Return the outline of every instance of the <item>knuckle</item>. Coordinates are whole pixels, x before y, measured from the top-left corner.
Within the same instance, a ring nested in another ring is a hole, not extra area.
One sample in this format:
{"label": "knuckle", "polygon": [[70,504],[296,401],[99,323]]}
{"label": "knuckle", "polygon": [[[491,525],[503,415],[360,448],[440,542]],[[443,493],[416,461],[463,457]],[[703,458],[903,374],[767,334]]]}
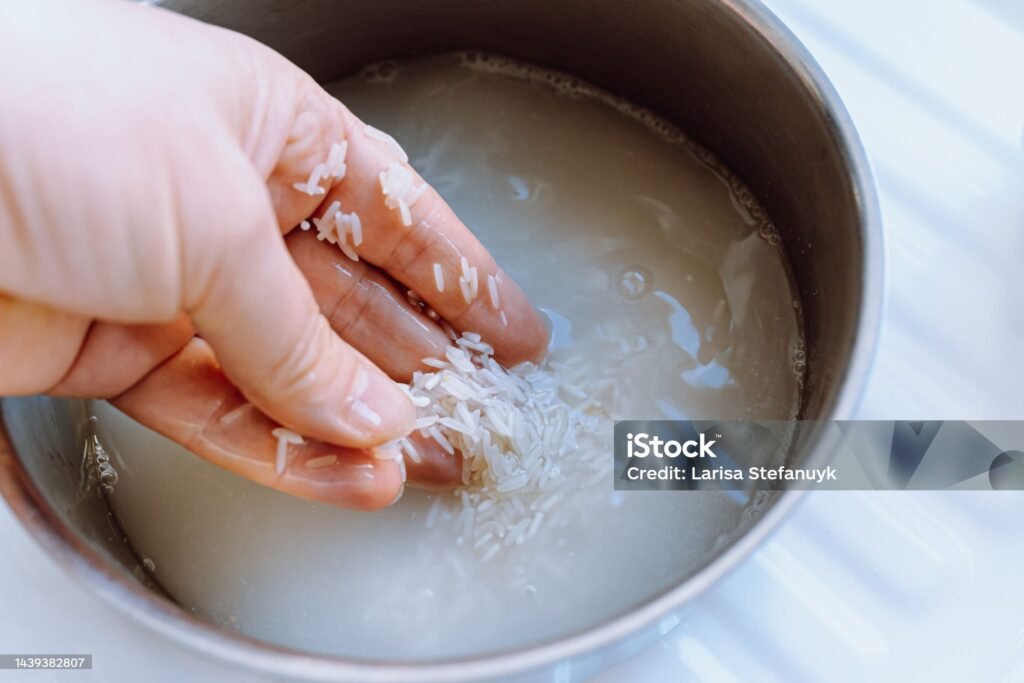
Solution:
{"label": "knuckle", "polygon": [[[410,227],[401,227],[398,232],[399,236],[393,243],[383,265],[384,269],[391,272],[403,272],[417,264],[428,253],[442,253],[452,246],[439,229],[441,210],[443,201],[435,191],[430,188],[414,207],[416,219]],[[395,211],[394,220],[400,220]]]}
{"label": "knuckle", "polygon": [[327,308],[326,316],[334,330],[343,335],[361,314],[375,295],[370,281],[368,269],[359,263],[350,263],[343,266],[348,269],[349,277],[343,278],[340,284],[335,287],[332,293],[333,300]]}

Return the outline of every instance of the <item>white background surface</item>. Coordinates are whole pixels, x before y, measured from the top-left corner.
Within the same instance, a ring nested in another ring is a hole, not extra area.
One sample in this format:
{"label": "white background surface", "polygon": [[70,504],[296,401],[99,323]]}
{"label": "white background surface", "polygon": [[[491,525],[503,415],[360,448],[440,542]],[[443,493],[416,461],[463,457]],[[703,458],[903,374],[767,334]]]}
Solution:
{"label": "white background surface", "polygon": [[[768,4],[806,44],[836,85],[860,132],[878,180],[886,241],[887,308],[879,353],[861,413],[876,418],[1024,418],[1024,151],[1024,3],[1020,0],[834,0],[770,0]],[[680,626],[661,642],[601,677],[602,683],[704,680],[904,680],[1024,682],[1024,550],[1019,529],[1024,518],[1024,495],[984,493],[873,494],[813,493],[789,522],[761,551],[682,615]],[[245,680],[156,637],[92,596],[54,565],[23,532],[6,507],[0,506],[0,652],[77,652],[95,655],[96,669],[88,673],[0,672],[1,680]]]}

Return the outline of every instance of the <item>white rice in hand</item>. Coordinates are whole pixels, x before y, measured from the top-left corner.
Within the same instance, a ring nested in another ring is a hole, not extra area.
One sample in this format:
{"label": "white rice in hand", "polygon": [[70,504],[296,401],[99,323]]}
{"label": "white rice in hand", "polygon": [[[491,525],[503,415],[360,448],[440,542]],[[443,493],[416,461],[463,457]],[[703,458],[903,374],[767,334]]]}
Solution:
{"label": "white rice in hand", "polygon": [[348,141],[342,141],[331,146],[326,163],[320,163],[315,165],[305,183],[293,183],[294,188],[311,196],[326,195],[326,189],[319,184],[324,180],[343,180],[348,170],[345,162],[348,146]]}
{"label": "white rice in hand", "polygon": [[275,469],[278,474],[282,474],[286,470],[288,455],[288,449],[289,445],[301,445],[305,443],[303,437],[299,434],[291,430],[279,427],[271,430],[271,434],[277,439],[277,445]]}
{"label": "white rice in hand", "polygon": [[385,200],[385,205],[391,210],[399,209],[402,224],[407,227],[412,225],[411,208],[416,204],[426,191],[428,185],[424,183],[417,187],[413,188],[414,178],[412,171],[401,164],[392,162],[379,174],[379,181]]}
{"label": "white rice in hand", "polygon": [[[452,495],[458,544],[474,549],[489,561],[510,545],[521,545],[559,521],[559,503],[575,495],[583,483],[611,475],[612,461],[600,443],[610,443],[610,419],[595,399],[578,400],[574,392],[563,391],[563,383],[575,387],[585,381],[579,377],[566,378],[562,369],[525,363],[507,370],[493,359],[493,349],[477,334],[465,333],[446,352],[446,360],[425,359],[423,363],[437,372],[416,372],[407,390],[418,410],[417,427],[449,454],[457,450],[463,455],[462,484]],[[467,262],[462,272],[471,272]],[[436,514],[429,518],[432,527]],[[464,277],[459,283],[469,285]]]}

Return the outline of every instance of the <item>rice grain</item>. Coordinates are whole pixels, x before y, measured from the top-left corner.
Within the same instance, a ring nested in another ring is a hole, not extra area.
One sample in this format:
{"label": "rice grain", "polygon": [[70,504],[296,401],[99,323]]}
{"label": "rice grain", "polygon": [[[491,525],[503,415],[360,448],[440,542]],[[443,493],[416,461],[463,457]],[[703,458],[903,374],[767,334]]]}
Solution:
{"label": "rice grain", "polygon": [[[426,399],[425,405],[419,405],[417,427],[450,455],[462,454],[462,485],[446,507],[454,508],[453,521],[458,543],[491,560],[504,547],[521,545],[560,523],[559,504],[581,494],[581,482],[609,478],[612,459],[587,454],[604,452],[598,444],[609,436],[601,430],[611,424],[596,398],[587,393],[585,367],[580,375],[563,364],[562,370],[525,363],[508,370],[494,360],[492,347],[471,331],[455,338],[455,345],[445,350],[445,359],[427,358],[422,363],[433,371],[417,371],[406,389],[411,397]],[[472,277],[472,265],[460,262],[460,270]],[[430,526],[436,525],[440,513],[431,511]],[[460,286],[469,287],[469,278],[460,277]],[[587,397],[577,403],[580,389]]]}
{"label": "rice grain", "polygon": [[320,456],[308,460],[304,463],[304,467],[310,469],[322,469],[333,465],[338,462],[338,456],[334,454],[330,454],[328,455]]}
{"label": "rice grain", "polygon": [[444,292],[445,287],[444,274],[441,264],[435,262],[433,265],[433,270],[436,288],[439,293]]}
{"label": "rice grain", "polygon": [[278,428],[271,429],[271,433],[277,440],[277,447],[276,454],[275,469],[278,474],[283,474],[287,466],[288,450],[289,445],[301,445],[305,443],[303,437],[294,431],[284,428]]}
{"label": "rice grain", "polygon": [[367,124],[364,129],[365,134],[372,139],[385,143],[405,164],[410,160],[407,154],[394,137],[383,131]]}
{"label": "rice grain", "polygon": [[496,278],[492,275],[488,275],[487,284],[488,282],[488,291],[491,305],[497,311],[500,307],[500,302]]}

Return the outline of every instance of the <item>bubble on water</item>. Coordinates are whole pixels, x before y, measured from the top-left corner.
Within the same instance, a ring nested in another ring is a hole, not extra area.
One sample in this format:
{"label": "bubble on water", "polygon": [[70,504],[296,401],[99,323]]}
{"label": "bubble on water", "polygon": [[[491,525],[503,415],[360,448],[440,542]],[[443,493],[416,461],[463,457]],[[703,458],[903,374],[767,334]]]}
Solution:
{"label": "bubble on water", "polygon": [[777,246],[781,244],[781,238],[774,223],[769,220],[762,221],[758,228],[758,233],[760,237],[773,246]]}
{"label": "bubble on water", "polygon": [[458,53],[459,64],[475,71],[519,78],[534,83],[546,85],[562,95],[574,100],[587,99],[601,102],[632,118],[672,144],[682,144],[703,150],[699,145],[688,138],[678,127],[645,108],[602,90],[591,84],[567,73],[536,66],[482,52],[467,51]]}
{"label": "bubble on water", "polygon": [[398,74],[399,66],[397,62],[393,60],[386,60],[380,62],[374,63],[367,66],[363,69],[360,75],[369,83],[382,84],[389,84],[395,81]]}
{"label": "bubble on water", "polygon": [[[81,489],[83,493],[91,491],[96,487],[106,493],[112,493],[118,481],[118,472],[110,461],[110,456],[94,433],[87,438],[84,447],[82,463]],[[90,421],[95,425],[95,415]]]}
{"label": "bubble on water", "polygon": [[791,353],[792,372],[801,380],[806,372],[807,362],[806,347],[803,340],[799,339],[794,344]]}
{"label": "bubble on water", "polygon": [[636,302],[652,290],[654,277],[650,269],[642,266],[634,265],[621,269],[615,279],[616,288],[620,295],[627,300]]}

